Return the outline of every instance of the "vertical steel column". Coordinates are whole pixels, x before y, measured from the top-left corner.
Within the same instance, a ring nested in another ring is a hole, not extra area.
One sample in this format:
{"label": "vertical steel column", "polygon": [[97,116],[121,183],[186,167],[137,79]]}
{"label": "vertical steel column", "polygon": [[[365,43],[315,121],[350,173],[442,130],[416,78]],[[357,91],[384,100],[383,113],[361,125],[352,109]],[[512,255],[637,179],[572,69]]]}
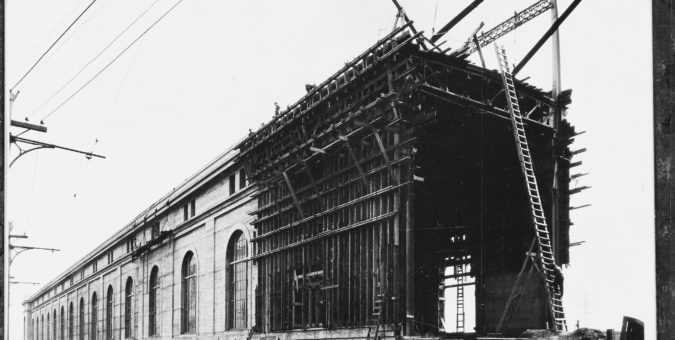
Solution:
{"label": "vertical steel column", "polygon": [[[558,181],[559,157],[557,147],[559,136],[559,129],[562,118],[562,114],[559,104],[559,100],[561,89],[560,43],[559,33],[557,29],[551,37],[552,49],[552,97],[554,104],[552,111],[552,117],[551,124],[554,130],[554,134],[552,144],[553,166],[553,180],[551,202],[551,216],[550,220],[551,226],[551,242],[552,248],[556,262],[560,261],[559,250],[559,193],[558,189],[559,185]],[[557,0],[551,0],[552,7],[551,9],[552,23],[555,24],[558,19],[558,13]]]}

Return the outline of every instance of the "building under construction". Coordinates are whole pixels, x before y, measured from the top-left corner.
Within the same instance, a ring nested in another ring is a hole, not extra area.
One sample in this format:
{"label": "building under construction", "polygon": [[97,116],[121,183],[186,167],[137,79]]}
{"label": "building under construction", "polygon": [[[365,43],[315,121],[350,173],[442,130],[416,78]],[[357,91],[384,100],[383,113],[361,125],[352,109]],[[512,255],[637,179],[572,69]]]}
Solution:
{"label": "building under construction", "polygon": [[514,78],[504,50],[498,48],[499,70],[471,64],[466,57],[472,53],[495,53],[490,42],[554,5],[548,1],[539,1],[493,30],[476,36],[459,50],[444,49],[417,31],[401,10],[403,23],[321,84],[308,86],[305,96],[152,206],[122,230],[26,302],[26,339],[57,340],[59,336],[82,340],[194,336],[213,339],[225,336],[267,339],[420,337],[451,337],[466,334],[515,334],[530,328],[566,329],[555,265],[569,263],[569,185],[574,129],[561,115],[569,101],[569,92],[555,95]]}

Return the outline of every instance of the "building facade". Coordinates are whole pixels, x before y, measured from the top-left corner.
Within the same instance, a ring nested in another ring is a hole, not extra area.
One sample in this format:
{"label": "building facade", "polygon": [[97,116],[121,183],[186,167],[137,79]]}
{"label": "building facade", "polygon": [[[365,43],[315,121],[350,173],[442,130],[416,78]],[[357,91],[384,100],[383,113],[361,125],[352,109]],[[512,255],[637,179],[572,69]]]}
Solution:
{"label": "building facade", "polygon": [[[552,303],[554,295],[544,277],[555,263],[569,263],[569,187],[574,129],[559,113],[570,103],[568,93],[554,100],[549,93],[518,80],[509,85],[507,98],[501,73],[468,63],[466,55],[429,48],[408,22],[390,33],[318,86],[307,86],[307,94],[152,206],[119,232],[26,302],[26,340],[109,340],[159,338],[307,339],[328,338],[353,339],[470,333],[517,334],[526,328],[549,328],[564,313]],[[515,100],[525,116],[515,124],[506,101]],[[535,179],[539,183],[535,199],[540,210],[533,212],[531,196]],[[546,251],[547,265],[532,255],[535,243],[542,260]],[[527,175],[523,174],[522,150],[527,150]]]}
{"label": "building facade", "polygon": [[248,212],[256,206],[251,197],[254,187],[250,185],[242,168],[233,158],[234,152],[228,152],[142,213],[135,220],[25,302],[25,340],[98,340],[154,338],[169,338],[186,336],[242,338],[246,337],[252,324],[255,305],[252,299],[256,272],[250,258],[250,240],[253,234]]}

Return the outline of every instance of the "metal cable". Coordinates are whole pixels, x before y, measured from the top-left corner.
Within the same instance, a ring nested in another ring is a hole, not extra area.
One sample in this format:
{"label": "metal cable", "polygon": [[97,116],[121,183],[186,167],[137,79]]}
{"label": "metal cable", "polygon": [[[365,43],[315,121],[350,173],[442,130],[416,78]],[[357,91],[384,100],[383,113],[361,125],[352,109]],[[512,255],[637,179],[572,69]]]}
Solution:
{"label": "metal cable", "polygon": [[9,91],[12,91],[27,77],[30,72],[32,72],[39,63],[46,55],[65,35],[79,20],[91,7],[98,0],[93,0],[76,18],[61,34],[37,60],[25,73],[15,84]]}
{"label": "metal cable", "polygon": [[125,33],[134,25],[151,9],[152,9],[159,0],[156,0],[146,9],[129,24],[111,41],[97,54],[91,59],[81,68],[65,83],[53,94],[29,114],[28,116],[32,116],[40,110],[60,93],[88,67],[104,53]]}
{"label": "metal cable", "polygon": [[94,80],[101,74],[106,70],[137,42],[172,11],[184,0],[179,0],[171,7],[151,25],[144,31],[114,58],[107,64],[98,72],[70,96],[55,108],[42,118],[42,120],[45,120],[61,108]]}

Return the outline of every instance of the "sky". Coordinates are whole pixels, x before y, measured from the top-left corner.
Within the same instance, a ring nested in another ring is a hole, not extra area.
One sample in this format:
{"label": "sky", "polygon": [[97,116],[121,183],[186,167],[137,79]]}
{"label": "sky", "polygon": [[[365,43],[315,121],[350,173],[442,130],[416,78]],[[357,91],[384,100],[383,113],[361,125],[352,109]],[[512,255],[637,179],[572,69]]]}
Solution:
{"label": "sky", "polygon": [[[60,105],[113,59],[174,4],[176,0],[99,0],[16,88],[20,92],[12,107],[12,119],[38,123],[43,119],[49,133],[29,132],[24,137],[97,153],[107,158],[88,160],[82,155],[56,150],[40,150],[23,155],[10,169],[8,215],[14,226],[13,234],[26,234],[30,237],[15,244],[59,248],[60,252],[29,251],[18,256],[10,268],[14,280],[47,283],[118,230],[144,209],[245,135],[273,117],[275,101],[284,108],[304,95],[306,83],[319,83],[392,29],[396,12],[390,0],[264,1],[186,0],[178,6],[70,100]],[[593,187],[572,197],[572,206],[590,203],[590,207],[572,211],[571,240],[586,242],[571,249],[571,265],[565,268],[565,305],[569,326],[619,329],[624,314],[645,321],[648,338],[655,338],[651,38],[651,7],[644,1],[583,0],[561,28],[562,86],[574,90],[567,117],[584,135],[577,137],[572,149],[589,149],[573,159],[584,163],[574,170],[589,174],[571,185]],[[11,87],[91,0],[8,0],[6,26],[6,81]],[[447,47],[459,47],[482,20],[487,29],[535,1],[531,0],[487,0],[445,36]],[[430,36],[471,1],[467,0],[399,0],[418,29]],[[550,25],[550,13],[546,13],[499,40],[507,50],[511,61],[517,63]],[[551,48],[547,43],[519,75],[545,90],[551,89]],[[10,293],[10,340],[22,339],[22,302],[41,286],[22,284],[12,285]],[[143,12],[143,16],[90,64],[91,60]],[[487,68],[498,68],[491,49],[486,49]],[[560,13],[572,0],[559,0]]]}

